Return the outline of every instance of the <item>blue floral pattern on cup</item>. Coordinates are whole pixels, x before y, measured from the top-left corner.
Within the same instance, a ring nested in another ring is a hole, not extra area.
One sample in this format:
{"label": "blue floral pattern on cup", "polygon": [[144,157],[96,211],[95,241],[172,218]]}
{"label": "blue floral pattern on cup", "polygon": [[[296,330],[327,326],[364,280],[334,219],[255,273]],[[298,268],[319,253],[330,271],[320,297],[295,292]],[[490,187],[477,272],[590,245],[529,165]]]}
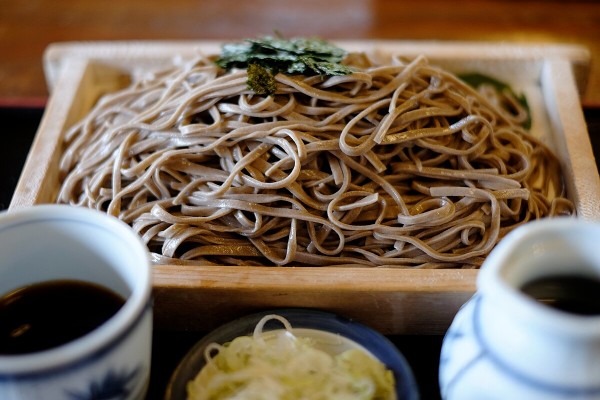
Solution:
{"label": "blue floral pattern on cup", "polygon": [[100,400],[109,399],[114,400],[127,399],[132,393],[133,389],[137,386],[136,382],[139,378],[142,370],[141,365],[131,370],[123,369],[118,371],[111,368],[106,373],[101,379],[92,381],[87,385],[87,389],[81,390],[66,390],[70,400]]}

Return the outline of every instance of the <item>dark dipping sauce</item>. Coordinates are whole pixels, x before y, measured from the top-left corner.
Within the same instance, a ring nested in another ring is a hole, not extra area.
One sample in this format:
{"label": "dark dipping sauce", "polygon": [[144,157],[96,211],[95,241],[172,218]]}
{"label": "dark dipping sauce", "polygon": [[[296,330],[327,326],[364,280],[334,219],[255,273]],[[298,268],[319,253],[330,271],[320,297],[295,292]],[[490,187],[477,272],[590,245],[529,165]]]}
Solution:
{"label": "dark dipping sauce", "polygon": [[56,347],[83,336],[98,327],[114,315],[123,305],[125,301],[121,296],[106,288],[92,283],[69,280],[56,280],[31,285],[12,291],[0,299],[0,355],[13,355],[31,353]]}
{"label": "dark dipping sauce", "polygon": [[559,310],[579,315],[591,316],[600,315],[600,279],[589,277],[574,275],[558,275],[532,280],[521,287],[521,291],[544,304]]}

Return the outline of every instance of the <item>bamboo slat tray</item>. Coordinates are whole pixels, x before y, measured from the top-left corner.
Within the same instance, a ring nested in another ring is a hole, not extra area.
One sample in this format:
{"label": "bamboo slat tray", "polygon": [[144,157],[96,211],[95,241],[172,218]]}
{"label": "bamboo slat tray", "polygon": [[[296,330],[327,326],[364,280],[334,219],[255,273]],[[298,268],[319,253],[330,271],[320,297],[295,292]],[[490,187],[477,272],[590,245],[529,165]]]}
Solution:
{"label": "bamboo slat tray", "polygon": [[[155,322],[161,328],[209,330],[226,321],[247,313],[273,307],[309,307],[332,311],[365,323],[386,334],[439,334],[445,331],[458,309],[474,293],[477,270],[419,270],[375,268],[223,267],[187,267],[157,264],[154,268]],[[575,202],[580,219],[600,219],[600,182],[578,95],[584,90],[589,69],[589,54],[585,48],[567,45],[528,45],[504,43],[407,42],[389,41],[339,41],[339,45],[349,50],[364,50],[378,57],[400,52],[409,58],[424,53],[431,62],[457,72],[483,72],[504,80],[527,96],[533,111],[533,132],[554,148],[562,161],[570,197]],[[191,57],[195,52],[218,53],[222,42],[193,41],[189,42],[93,42],[59,43],[51,45],[45,53],[44,65],[51,96],[9,209],[54,201],[58,188],[58,163],[62,133],[87,112],[102,93],[123,87],[137,71],[165,67],[179,57]]]}

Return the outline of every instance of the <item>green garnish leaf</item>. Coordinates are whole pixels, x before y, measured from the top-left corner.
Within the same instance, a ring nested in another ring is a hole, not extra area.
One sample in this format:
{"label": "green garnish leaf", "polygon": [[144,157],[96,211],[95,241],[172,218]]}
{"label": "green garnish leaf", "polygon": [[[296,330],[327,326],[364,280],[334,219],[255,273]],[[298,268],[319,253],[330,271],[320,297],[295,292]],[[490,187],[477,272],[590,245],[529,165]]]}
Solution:
{"label": "green garnish leaf", "polygon": [[248,88],[260,94],[273,94],[276,89],[274,77],[277,73],[332,76],[349,74],[353,72],[352,68],[341,63],[346,55],[346,51],[320,38],[296,38],[288,39],[277,37],[266,36],[258,39],[247,39],[242,43],[230,43],[223,46],[222,55],[214,62],[222,68],[228,70],[235,68],[248,68]]}
{"label": "green garnish leaf", "polygon": [[458,75],[460,76],[458,77],[471,86],[477,88],[484,84],[488,84],[494,87],[499,92],[507,91],[517,100],[519,104],[527,110],[529,117],[523,124],[524,128],[529,130],[532,124],[530,110],[526,97],[524,94],[517,95],[511,87],[506,83],[490,76],[480,73],[466,73]]}

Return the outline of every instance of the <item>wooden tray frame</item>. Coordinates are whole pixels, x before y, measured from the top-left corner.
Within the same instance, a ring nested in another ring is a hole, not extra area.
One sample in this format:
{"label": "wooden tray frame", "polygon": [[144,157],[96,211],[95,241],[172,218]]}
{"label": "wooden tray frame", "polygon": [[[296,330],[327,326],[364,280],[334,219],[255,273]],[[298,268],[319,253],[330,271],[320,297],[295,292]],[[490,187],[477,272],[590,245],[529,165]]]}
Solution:
{"label": "wooden tray frame", "polygon": [[[308,307],[331,311],[362,322],[386,334],[441,334],[446,330],[459,307],[472,295],[476,287],[477,270],[458,269],[432,270],[377,268],[289,267],[194,267],[156,264],[154,271],[155,324],[160,328],[206,331],[234,318],[254,311],[282,307]],[[433,62],[457,72],[474,70],[492,74],[517,86],[526,81],[539,86],[540,106],[547,117],[546,124],[563,165],[570,195],[576,205],[580,219],[600,219],[600,181],[578,95],[584,91],[589,71],[589,53],[585,48],[570,45],[486,43],[369,41],[338,41],[347,50],[365,50],[375,54],[400,53],[410,58],[423,53]],[[214,53],[219,51],[222,41],[154,42],[72,42],[51,44],[44,55],[44,67],[51,96],[10,205],[10,210],[35,204],[54,202],[58,187],[58,163],[62,133],[89,109],[102,93],[122,87],[135,71],[162,68],[177,59],[190,57],[198,51]]]}

